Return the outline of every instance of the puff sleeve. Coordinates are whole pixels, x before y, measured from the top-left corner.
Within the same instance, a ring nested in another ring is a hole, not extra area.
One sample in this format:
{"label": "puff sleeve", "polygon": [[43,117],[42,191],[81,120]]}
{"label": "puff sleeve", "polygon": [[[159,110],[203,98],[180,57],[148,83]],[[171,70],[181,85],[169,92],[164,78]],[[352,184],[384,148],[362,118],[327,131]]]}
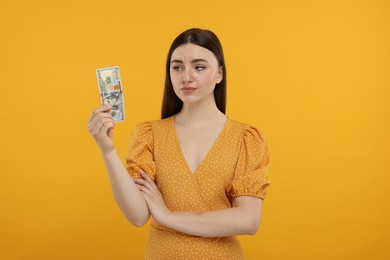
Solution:
{"label": "puff sleeve", "polygon": [[242,138],[240,151],[233,179],[227,190],[228,195],[233,199],[239,196],[251,196],[263,199],[266,197],[267,192],[270,182],[268,179],[268,172],[270,164],[270,155],[268,143],[263,133],[254,127],[248,126],[245,130]]}
{"label": "puff sleeve", "polygon": [[150,122],[143,122],[138,124],[137,124],[130,136],[128,148],[128,154],[126,158],[126,168],[131,177],[140,178],[140,174],[139,173],[141,170],[148,174],[151,179],[155,180],[155,176],[156,166],[154,161],[154,157],[153,153],[154,149],[153,140],[153,131],[152,126]]}

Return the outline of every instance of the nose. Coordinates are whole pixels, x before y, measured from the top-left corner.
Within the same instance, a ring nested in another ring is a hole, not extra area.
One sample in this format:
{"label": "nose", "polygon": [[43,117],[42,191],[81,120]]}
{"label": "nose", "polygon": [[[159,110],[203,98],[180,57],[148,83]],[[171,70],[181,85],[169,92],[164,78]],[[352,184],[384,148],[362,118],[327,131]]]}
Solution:
{"label": "nose", "polygon": [[192,82],[192,73],[190,69],[186,69],[183,71],[182,78],[184,83],[191,82]]}

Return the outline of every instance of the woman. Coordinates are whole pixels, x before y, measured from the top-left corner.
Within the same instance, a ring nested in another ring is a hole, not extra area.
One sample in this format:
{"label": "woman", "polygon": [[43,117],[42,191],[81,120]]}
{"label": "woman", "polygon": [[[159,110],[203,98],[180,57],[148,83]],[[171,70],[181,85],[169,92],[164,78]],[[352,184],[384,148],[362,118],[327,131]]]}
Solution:
{"label": "woman", "polygon": [[115,199],[126,218],[134,225],[139,227],[145,224],[152,214],[153,219],[146,254],[146,259],[244,259],[244,253],[235,235],[256,234],[260,222],[262,203],[269,185],[267,174],[270,160],[268,146],[263,134],[255,128],[228,118],[225,114],[226,84],[226,68],[221,44],[215,34],[208,30],[190,29],[179,35],[174,41],[169,51],[166,64],[166,77],[161,120],[143,122],[137,125],[130,138],[128,155],[125,168],[115,150],[112,140],[114,121],[108,112],[111,108],[105,105],[95,110],[88,121],[89,131],[96,141],[103,156],[110,180]]}

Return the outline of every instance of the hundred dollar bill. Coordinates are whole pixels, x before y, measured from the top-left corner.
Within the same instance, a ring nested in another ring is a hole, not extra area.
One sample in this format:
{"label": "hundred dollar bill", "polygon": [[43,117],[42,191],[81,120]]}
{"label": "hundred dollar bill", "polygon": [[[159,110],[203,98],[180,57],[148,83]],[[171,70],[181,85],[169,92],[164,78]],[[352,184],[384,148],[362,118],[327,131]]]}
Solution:
{"label": "hundred dollar bill", "polygon": [[102,105],[112,105],[110,112],[115,122],[124,121],[125,117],[124,108],[124,102],[123,98],[122,85],[120,75],[120,71],[118,66],[103,68],[96,69],[96,73],[99,87],[101,102]]}

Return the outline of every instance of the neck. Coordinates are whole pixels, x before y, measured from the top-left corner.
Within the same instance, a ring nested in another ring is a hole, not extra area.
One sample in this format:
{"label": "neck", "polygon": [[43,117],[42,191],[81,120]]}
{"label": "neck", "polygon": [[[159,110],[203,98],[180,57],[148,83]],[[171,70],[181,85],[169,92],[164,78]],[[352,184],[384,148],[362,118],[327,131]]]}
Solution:
{"label": "neck", "polygon": [[183,103],[182,110],[175,117],[184,123],[194,124],[208,122],[218,120],[223,120],[227,117],[217,108],[214,97],[212,99],[199,103]]}

